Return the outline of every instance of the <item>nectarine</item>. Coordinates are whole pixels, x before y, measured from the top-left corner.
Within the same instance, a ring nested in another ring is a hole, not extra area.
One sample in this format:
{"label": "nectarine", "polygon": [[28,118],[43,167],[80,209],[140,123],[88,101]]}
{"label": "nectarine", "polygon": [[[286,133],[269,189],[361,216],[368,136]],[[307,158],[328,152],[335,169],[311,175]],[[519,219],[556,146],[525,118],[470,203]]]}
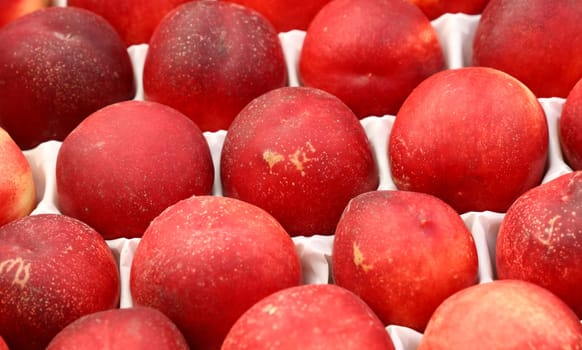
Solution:
{"label": "nectarine", "polygon": [[459,349],[486,350],[544,349],[553,350],[582,348],[582,326],[579,320],[569,307],[548,290],[528,282],[516,280],[503,280],[490,282],[469,287],[456,293],[444,301],[433,314],[419,345],[418,350],[442,350]]}
{"label": "nectarine", "polygon": [[0,227],[0,328],[2,336],[11,349],[44,349],[50,341],[57,333],[71,322],[84,315],[117,307],[120,295],[120,281],[118,269],[113,255],[102,236],[87,225],[75,219],[59,214],[39,214],[22,218]]}
{"label": "nectarine", "polygon": [[496,246],[496,263],[498,278],[503,279],[521,279],[538,284],[554,293],[563,300],[582,318],[582,296],[579,291],[582,290],[582,243],[582,171],[566,174],[530,190],[516,200],[508,210],[500,226]]}
{"label": "nectarine", "polygon": [[144,65],[143,80],[145,99],[166,104],[177,109],[191,118],[204,131],[214,131],[228,128],[233,119],[242,108],[254,98],[270,90],[287,85],[287,71],[282,49],[277,33],[271,24],[259,13],[243,6],[225,1],[200,0],[188,2],[172,10],[160,23],[152,36]]}
{"label": "nectarine", "polygon": [[170,107],[155,102],[139,101],[123,101],[100,109],[81,122],[64,140],[58,154],[56,165],[57,203],[62,213],[79,219],[92,226],[107,239],[140,237],[151,221],[166,208],[180,200],[195,195],[210,194],[213,186],[214,170],[209,147],[200,129],[186,116]]}
{"label": "nectarine", "polygon": [[398,189],[429,193],[441,198],[460,213],[471,211],[488,211],[505,212],[518,196],[540,183],[544,174],[548,155],[549,133],[544,111],[533,93],[522,83],[502,71],[483,67],[468,67],[439,72],[422,82],[408,97],[397,115],[389,137],[388,154],[393,179]]}
{"label": "nectarine", "polygon": [[134,304],[158,308],[171,319],[183,333],[192,349],[218,349],[230,328],[241,314],[262,298],[279,290],[300,284],[302,276],[300,262],[291,238],[278,222],[261,208],[232,198],[217,196],[196,196],[181,201],[170,207],[152,221],[136,250],[131,268],[130,283]]}
{"label": "nectarine", "polygon": [[378,171],[369,141],[360,122],[350,109],[336,97],[319,89],[303,87],[286,87],[271,91],[255,99],[237,116],[227,134],[222,149],[220,167],[224,195],[240,199],[263,208],[277,219],[291,235],[332,234],[343,210],[350,199],[361,193],[377,189],[379,180]]}
{"label": "nectarine", "polygon": [[313,284],[287,288],[265,297],[250,308],[236,321],[225,340],[221,350],[231,350],[244,349],[267,350],[275,349],[288,350],[298,349],[307,350],[328,349],[365,350],[393,350],[394,346],[382,323],[369,307],[358,297],[346,289],[330,284]]}
{"label": "nectarine", "polygon": [[20,17],[32,12],[45,8],[49,5],[49,0],[0,0],[0,28],[12,21]]}
{"label": "nectarine", "polygon": [[0,128],[0,226],[12,221],[18,219],[31,213],[36,204],[36,198],[35,185],[30,165],[27,160],[22,151],[6,131]]}
{"label": "nectarine", "polygon": [[476,247],[470,232],[457,212],[447,204],[434,196],[417,192],[397,191],[374,191],[359,195],[349,202],[338,224],[333,245],[332,268],[334,283],[353,292],[364,300],[386,325],[400,325],[422,332],[435,309],[442,301],[457,291],[477,283],[478,264]]}
{"label": "nectarine", "polygon": [[50,7],[21,17],[0,30],[0,116],[0,127],[4,128],[22,149],[30,149],[45,141],[52,140],[62,141],[70,131],[91,113],[111,103],[132,99],[135,92],[133,70],[125,44],[110,24],[101,17],[89,11],[71,7]]}
{"label": "nectarine", "polygon": [[427,17],[431,20],[435,19],[447,13],[462,13],[474,15],[475,14],[481,14],[489,0],[409,0],[420,8]]}
{"label": "nectarine", "polygon": [[565,97],[582,76],[582,14],[582,7],[578,1],[564,0],[490,0],[488,6],[484,9],[475,33],[473,45],[473,65],[492,67],[503,71],[517,78],[532,90],[537,97]]}
{"label": "nectarine", "polygon": [[405,0],[333,0],[320,10],[307,30],[300,57],[299,68],[299,76],[302,84],[327,91],[341,99],[361,118],[372,115],[379,116],[396,113],[408,94],[423,80],[429,76],[445,68],[444,55],[436,32],[427,18],[415,5]]}
{"label": "nectarine", "polygon": [[582,77],[579,81],[569,93],[563,106],[562,113],[559,119],[559,139],[564,158],[567,164],[574,170],[582,170]]}

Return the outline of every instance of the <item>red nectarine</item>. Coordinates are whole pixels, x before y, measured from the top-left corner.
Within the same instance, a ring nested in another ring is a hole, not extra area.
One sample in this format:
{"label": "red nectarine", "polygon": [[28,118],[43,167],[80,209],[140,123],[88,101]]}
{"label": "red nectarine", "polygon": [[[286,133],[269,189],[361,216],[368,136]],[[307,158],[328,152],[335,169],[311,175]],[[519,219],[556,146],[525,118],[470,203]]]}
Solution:
{"label": "red nectarine", "polygon": [[344,208],[350,199],[361,193],[378,188],[379,177],[371,147],[361,124],[351,110],[335,96],[317,89],[304,87],[286,87],[271,91],[252,101],[235,119],[226,136],[221,155],[221,177],[224,194],[259,206],[275,217],[291,235],[332,234]]}
{"label": "red nectarine", "polygon": [[71,322],[84,315],[117,307],[120,295],[120,281],[118,269],[113,255],[105,241],[96,231],[78,220],[60,214],[41,214],[24,217],[0,227],[0,332],[11,349],[44,349],[50,341],[57,333]]}
{"label": "red nectarine", "polygon": [[450,206],[434,196],[417,192],[397,191],[374,191],[359,195],[349,202],[338,224],[333,245],[332,265],[333,279],[336,284],[350,290],[363,299],[386,325],[401,325],[422,332],[435,309],[443,300],[459,290],[477,283],[478,264],[476,247],[470,232],[457,212]]}
{"label": "red nectarine", "polygon": [[313,284],[288,288],[272,294],[259,301],[243,314],[235,323],[226,338],[221,350],[253,349],[258,350],[269,350],[273,349],[290,350],[298,349],[307,350],[330,349],[371,350],[393,350],[394,346],[382,323],[369,307],[358,297],[344,288],[330,284]]}
{"label": "red nectarine", "polygon": [[435,19],[447,13],[481,14],[489,0],[409,0],[421,9],[430,20]]}
{"label": "red nectarine", "polygon": [[46,8],[49,4],[49,0],[0,0],[0,28],[12,21],[22,16],[40,9]]}
{"label": "red nectarine", "polygon": [[79,219],[92,226],[107,239],[140,237],[151,221],[166,208],[180,200],[195,195],[210,194],[213,186],[214,170],[209,147],[200,129],[185,115],[167,106],[155,102],[139,101],[126,101],[110,105],[95,112],[78,125],[64,140],[58,154],[56,165],[57,200],[60,212]]}
{"label": "red nectarine", "polygon": [[68,325],[55,336],[48,345],[47,350],[69,350],[73,349],[94,350],[113,349],[136,350],[158,349],[169,350],[188,350],[189,348],[183,336],[173,322],[157,309],[146,307],[132,307],[134,308],[114,309],[97,312],[83,316]]}
{"label": "red nectarine", "polygon": [[6,131],[0,128],[0,226],[27,215],[31,213],[36,204],[36,193],[31,168],[27,160],[22,151]]}
{"label": "red nectarine", "polygon": [[484,283],[461,290],[445,300],[433,314],[417,350],[443,350],[458,349],[487,350],[546,349],[550,350],[571,349],[582,349],[582,326],[580,321],[568,306],[548,290],[528,282],[516,280],[505,280]]}
{"label": "red nectarine", "polygon": [[280,41],[274,28],[262,15],[255,11],[237,4],[224,1],[201,0],[188,2],[175,8],[162,20],[152,36],[144,65],[143,80],[145,98],[172,106],[190,117],[204,131],[214,131],[227,128],[240,110],[254,98],[270,90],[287,85],[287,70]]}
{"label": "red nectarine", "polygon": [[569,93],[563,106],[562,113],[559,120],[559,139],[564,158],[567,164],[574,170],[582,170],[582,78]]}
{"label": "red nectarine", "polygon": [[278,290],[301,284],[301,265],[292,240],[278,222],[262,209],[235,199],[218,196],[195,196],[177,203],[155,218],[144,234],[133,259],[130,278],[131,292],[135,304],[154,307],[165,313],[181,330],[192,349],[218,349],[231,326],[239,316],[260,299]]}
{"label": "red nectarine", "polygon": [[341,99],[361,118],[372,115],[396,114],[401,104],[416,85],[429,76],[445,68],[444,55],[435,30],[427,18],[415,5],[405,0],[334,0],[320,10],[307,30],[301,53],[299,65],[299,75],[302,84],[327,91]]}
{"label": "red nectarine", "polygon": [[30,149],[42,142],[50,140],[60,141],[86,117],[93,112],[111,103],[134,98],[135,92],[133,70],[125,44],[110,24],[101,17],[89,11],[71,7],[50,7],[19,18],[0,30],[0,118],[0,127],[4,128],[22,149]]}
{"label": "red nectarine", "polygon": [[582,318],[582,267],[580,263],[582,259],[582,171],[563,175],[547,183],[537,186],[518,198],[508,210],[500,226],[496,246],[496,263],[497,271],[499,279],[521,279],[538,284],[554,293],[563,300]]}
{"label": "red nectarine", "polygon": [[490,211],[505,212],[517,197],[530,188],[539,184],[544,174],[548,155],[549,132],[545,114],[540,104],[532,92],[518,80],[498,70],[482,67],[468,67],[440,72],[423,81],[409,96],[398,113],[389,137],[388,151],[393,180],[398,189],[429,193],[441,198],[460,213],[471,211]]}
{"label": "red nectarine", "polygon": [[503,71],[517,78],[532,90],[537,97],[565,97],[582,76],[582,7],[578,1],[564,0],[490,0],[481,17],[475,33],[473,45],[473,65],[492,67]]}

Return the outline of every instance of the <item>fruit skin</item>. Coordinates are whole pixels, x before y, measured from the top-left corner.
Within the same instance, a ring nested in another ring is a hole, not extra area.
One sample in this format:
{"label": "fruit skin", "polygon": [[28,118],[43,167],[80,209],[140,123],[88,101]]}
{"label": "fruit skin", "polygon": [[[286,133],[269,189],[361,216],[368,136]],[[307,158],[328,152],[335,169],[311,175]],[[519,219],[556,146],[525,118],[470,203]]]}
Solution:
{"label": "fruit skin", "polygon": [[347,104],[359,118],[374,115],[396,114],[408,94],[422,81],[431,75],[445,68],[443,52],[435,30],[424,14],[415,6],[406,0],[333,0],[316,15],[307,31],[300,56],[299,75],[302,84],[330,92]]}
{"label": "fruit skin", "polygon": [[62,328],[83,315],[116,307],[119,301],[120,291],[120,282],[118,269],[113,255],[105,241],[96,231],[78,220],[58,214],[40,214],[25,217],[0,227],[0,328],[5,341],[12,349],[44,349],[50,341]]}
{"label": "fruit skin", "polygon": [[302,279],[300,262],[292,240],[277,221],[260,208],[235,199],[217,196],[195,196],[177,203],[166,210],[156,218],[148,228],[136,250],[131,269],[130,280],[131,293],[135,304],[154,307],[162,311],[179,327],[192,349],[218,349],[231,326],[241,314],[259,300],[275,291],[300,284]]}
{"label": "fruit skin", "polygon": [[582,267],[580,263],[582,255],[582,171],[566,174],[530,190],[516,200],[507,212],[500,226],[496,246],[496,266],[499,279],[522,279],[539,285],[549,290],[558,296],[576,312],[579,318],[582,318],[582,297],[579,292],[582,288]]}
{"label": "fruit skin", "polygon": [[48,0],[4,0],[0,2],[0,28],[1,28],[10,22],[22,16],[32,12],[38,10],[45,8],[49,5]]}
{"label": "fruit skin", "polygon": [[156,27],[166,14],[178,6],[189,0],[151,0],[147,1],[127,0],[123,1],[111,0],[68,0],[66,5],[87,9],[105,18],[117,31],[128,46],[133,45],[148,43],[150,38]]}
{"label": "fruit skin", "polygon": [[521,81],[531,89],[537,97],[565,97],[582,76],[582,21],[582,7],[577,1],[563,0],[554,1],[540,0],[490,0],[481,17],[475,33],[473,45],[473,65],[493,67],[506,72]]}
{"label": "fruit skin", "polygon": [[213,186],[214,168],[209,147],[201,131],[188,117],[169,107],[155,102],[139,101],[124,101],[104,107],[87,118],[69,134],[62,144],[57,157],[56,172],[58,207],[62,213],[75,217],[92,226],[107,239],[140,237],[151,221],[166,208],[180,200],[195,195],[210,194]]}
{"label": "fruit skin", "polygon": [[393,350],[394,346],[382,323],[368,306],[358,297],[344,288],[331,284],[310,284],[285,289],[267,296],[254,305],[240,317],[229,332],[221,349],[225,350],[244,349],[304,349],[309,350],[322,349],[376,349]]}
{"label": "fruit skin", "polygon": [[5,129],[22,149],[30,149],[45,141],[52,140],[62,141],[70,131],[91,113],[111,103],[133,98],[135,92],[133,70],[126,47],[117,33],[104,19],[86,10],[70,7],[50,7],[19,18],[0,30],[0,83],[0,116],[0,126]]}
{"label": "fruit skin", "polygon": [[471,233],[455,210],[438,198],[423,193],[387,190],[364,193],[352,199],[344,211],[336,229],[332,259],[332,270],[334,283],[351,291],[363,299],[386,325],[396,325],[408,327],[422,332],[436,307],[449,296],[458,291],[477,283],[478,271],[477,251]]}
{"label": "fruit skin", "polygon": [[574,170],[582,170],[582,78],[569,93],[563,106],[562,114],[559,119],[559,139],[564,158],[567,164]]}
{"label": "fruit skin", "polygon": [[270,21],[278,32],[285,32],[293,30],[306,30],[312,20],[321,8],[331,1],[329,0],[304,0],[300,1],[282,0],[227,0],[247,7],[252,8],[260,13]]}
{"label": "fruit skin", "polygon": [[291,235],[332,234],[345,206],[351,198],[363,192],[374,190],[378,187],[379,177],[372,150],[361,124],[349,108],[333,95],[317,89],[304,87],[286,87],[271,91],[254,100],[237,116],[225,138],[220,160],[222,187],[225,196],[237,198],[261,207],[275,217]]}
{"label": "fruit skin", "polygon": [[98,312],[84,316],[71,323],[55,336],[48,345],[47,350],[65,350],[79,348],[79,346],[86,350],[116,349],[139,350],[144,349],[189,350],[188,346],[183,336],[175,325],[163,313],[156,309],[147,307],[132,307],[134,308],[112,309]]}
{"label": "fruit skin", "polygon": [[433,20],[447,13],[463,13],[472,15],[481,14],[490,0],[409,0],[421,9],[426,16],[431,20]]}
{"label": "fruit skin", "polygon": [[31,168],[25,156],[22,151],[6,131],[0,128],[0,226],[30,214],[36,205],[36,192]]}
{"label": "fruit skin", "polygon": [[144,64],[143,79],[145,99],[164,103],[177,109],[191,118],[204,131],[226,130],[239,111],[254,98],[270,90],[287,85],[287,70],[280,41],[274,28],[265,18],[255,11],[226,1],[211,1],[203,0],[190,2],[177,7],[164,18],[152,36]]}
{"label": "fruit skin", "polygon": [[574,313],[557,297],[545,289],[529,282],[514,280],[497,280],[464,289],[447,298],[436,310],[429,323],[419,345],[418,350],[458,349],[495,349],[500,350],[536,348],[549,350],[568,349],[582,349],[582,325]]}
{"label": "fruit skin", "polygon": [[491,68],[479,67],[467,67],[437,73],[420,84],[408,98],[397,115],[388,141],[388,153],[393,179],[398,189],[432,194],[442,199],[461,213],[472,211],[488,211],[505,212],[518,196],[540,183],[544,174],[548,153],[548,127],[543,109],[535,97],[527,87],[507,74]]}

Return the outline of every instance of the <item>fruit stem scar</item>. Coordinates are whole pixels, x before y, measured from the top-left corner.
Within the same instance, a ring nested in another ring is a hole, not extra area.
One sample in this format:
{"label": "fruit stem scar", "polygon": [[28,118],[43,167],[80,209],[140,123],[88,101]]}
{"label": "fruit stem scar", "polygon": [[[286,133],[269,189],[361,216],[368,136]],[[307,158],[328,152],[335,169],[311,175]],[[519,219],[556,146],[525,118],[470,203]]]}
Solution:
{"label": "fruit stem scar", "polygon": [[359,246],[354,241],[353,246],[353,256],[354,256],[353,260],[356,267],[360,267],[365,272],[367,272],[373,268],[373,264],[364,264],[364,258],[363,254],[359,248]]}
{"label": "fruit stem scar", "polygon": [[5,260],[0,263],[0,274],[4,273],[8,273],[15,268],[16,269],[12,285],[18,285],[23,289],[30,278],[30,269],[31,265],[28,261],[26,264],[21,257],[18,257],[14,259],[9,259]]}

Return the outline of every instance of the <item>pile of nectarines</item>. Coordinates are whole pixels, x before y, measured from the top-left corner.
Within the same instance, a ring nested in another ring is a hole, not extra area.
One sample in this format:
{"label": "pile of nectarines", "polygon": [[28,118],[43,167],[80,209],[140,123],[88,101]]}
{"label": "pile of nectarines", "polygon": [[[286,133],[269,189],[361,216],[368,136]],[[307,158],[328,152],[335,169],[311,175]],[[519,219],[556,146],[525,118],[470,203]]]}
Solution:
{"label": "pile of nectarines", "polygon": [[582,349],[582,5],[570,0],[267,0],[52,0],[0,0],[0,349],[166,349],[527,349]]}

